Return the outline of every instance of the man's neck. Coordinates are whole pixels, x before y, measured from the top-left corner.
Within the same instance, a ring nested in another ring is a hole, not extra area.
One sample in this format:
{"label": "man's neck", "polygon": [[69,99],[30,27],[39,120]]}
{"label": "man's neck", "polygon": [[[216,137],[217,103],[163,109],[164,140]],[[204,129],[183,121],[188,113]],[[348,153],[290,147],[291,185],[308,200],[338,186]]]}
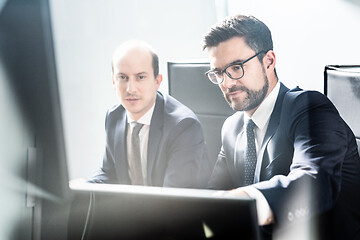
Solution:
{"label": "man's neck", "polygon": [[155,101],[154,103],[150,109],[145,113],[140,116],[133,117],[135,116],[129,112],[125,112],[127,113],[128,123],[135,121],[141,123],[145,124],[150,125],[151,120],[155,106]]}
{"label": "man's neck", "polygon": [[268,91],[266,95],[260,104],[256,107],[248,111],[245,111],[246,114],[251,118],[256,111],[261,105],[270,94],[273,90],[278,82],[277,78],[276,78],[271,81],[269,79],[269,87]]}

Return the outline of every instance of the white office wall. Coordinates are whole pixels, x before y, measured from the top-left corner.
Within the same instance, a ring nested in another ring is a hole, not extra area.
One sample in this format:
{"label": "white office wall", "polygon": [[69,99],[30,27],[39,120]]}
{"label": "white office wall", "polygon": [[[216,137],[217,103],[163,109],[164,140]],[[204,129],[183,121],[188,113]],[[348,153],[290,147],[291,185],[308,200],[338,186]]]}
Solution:
{"label": "white office wall", "polygon": [[[211,0],[88,0],[51,0],[52,23],[54,33],[55,51],[60,89],[69,171],[70,178],[90,177],[101,163],[105,144],[104,120],[107,109],[118,102],[113,91],[111,81],[111,57],[113,51],[119,43],[132,38],[142,39],[150,43],[158,52],[160,59],[160,71],[165,75],[160,91],[168,92],[166,61],[177,59],[197,59],[207,57],[205,52],[202,52],[200,45],[202,35],[217,20],[215,2]],[[217,1],[220,6],[222,1]]]}
{"label": "white office wall", "polygon": [[334,64],[360,64],[360,32],[358,29],[360,25],[360,0],[349,1],[343,0],[303,0],[299,1],[279,0],[228,0],[228,7],[229,15],[242,14],[248,14],[253,15],[261,20],[269,27],[272,32],[274,48],[277,58],[277,70],[280,80],[290,87],[299,86],[304,89],[308,89],[317,90],[323,92],[323,73],[325,65]]}

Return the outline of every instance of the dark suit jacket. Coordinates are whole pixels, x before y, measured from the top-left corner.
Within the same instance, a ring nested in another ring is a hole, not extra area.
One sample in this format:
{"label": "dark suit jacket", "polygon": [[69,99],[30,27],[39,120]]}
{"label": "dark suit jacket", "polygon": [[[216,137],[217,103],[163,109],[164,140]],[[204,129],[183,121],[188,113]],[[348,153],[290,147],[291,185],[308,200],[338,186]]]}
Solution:
{"label": "dark suit jacket", "polygon": [[[180,187],[193,188],[204,187],[209,178],[211,172],[209,163],[207,158],[203,134],[201,126],[195,114],[185,106],[170,96],[164,96],[158,91],[154,110],[150,125],[148,145],[147,166],[147,181],[149,186]],[[108,111],[106,118],[105,125],[107,138],[106,141],[106,149],[103,160],[103,165],[99,172],[90,182],[103,183],[131,184],[128,172],[127,147],[126,141],[127,129],[127,118],[126,111],[122,105],[119,105]]]}
{"label": "dark suit jacket", "polygon": [[[253,186],[262,192],[269,204],[274,214],[277,227],[289,226],[306,219],[312,220],[319,224],[320,235],[326,239],[360,239],[360,160],[354,135],[333,105],[323,94],[313,91],[304,91],[298,88],[289,90],[281,83],[280,91],[272,114],[270,118],[268,128],[262,145],[259,154]],[[226,120],[222,129],[222,147],[209,184],[212,189],[230,189],[244,186],[243,154],[244,150],[243,127],[243,112],[237,112]]]}

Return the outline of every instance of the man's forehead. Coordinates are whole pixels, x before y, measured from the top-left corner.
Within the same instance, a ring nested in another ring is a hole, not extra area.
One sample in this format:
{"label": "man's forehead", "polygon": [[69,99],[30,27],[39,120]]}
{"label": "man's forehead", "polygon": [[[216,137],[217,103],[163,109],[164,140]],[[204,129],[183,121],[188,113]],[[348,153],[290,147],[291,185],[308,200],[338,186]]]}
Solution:
{"label": "man's forehead", "polygon": [[149,55],[134,51],[135,52],[127,52],[126,54],[120,55],[114,57],[113,60],[114,69],[115,73],[118,71],[122,71],[141,72],[145,72],[152,71],[152,59]]}
{"label": "man's forehead", "polygon": [[247,58],[249,54],[251,55],[254,51],[248,46],[243,38],[235,37],[220,43],[216,46],[208,48],[209,58],[210,64],[212,69],[221,69],[232,63],[236,61],[243,61]]}
{"label": "man's forehead", "polygon": [[209,54],[209,60],[211,69],[219,69],[219,70],[224,68],[232,62],[240,60],[238,56],[240,55],[228,55],[230,54],[219,55]]}
{"label": "man's forehead", "polygon": [[150,52],[146,49],[140,48],[135,48],[134,46],[134,48],[118,50],[114,52],[113,57],[113,62],[116,63],[123,60],[127,61],[131,59],[131,58],[147,60],[148,61],[151,63],[152,59],[152,56]]}
{"label": "man's forehead", "polygon": [[117,75],[131,75],[148,74],[152,72],[152,67],[149,63],[149,65],[135,64],[120,64],[120,63],[114,65],[114,74]]}

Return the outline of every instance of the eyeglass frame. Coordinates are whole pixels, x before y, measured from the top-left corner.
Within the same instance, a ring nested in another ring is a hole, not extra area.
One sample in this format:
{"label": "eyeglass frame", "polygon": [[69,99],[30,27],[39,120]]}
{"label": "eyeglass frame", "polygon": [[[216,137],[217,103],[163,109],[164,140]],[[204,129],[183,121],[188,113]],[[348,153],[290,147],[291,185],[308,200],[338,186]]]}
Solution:
{"label": "eyeglass frame", "polygon": [[[257,56],[262,53],[266,53],[266,51],[262,51],[264,50],[260,51],[251,57],[243,61],[237,61],[233,62],[228,65],[222,70],[216,70],[221,72],[221,75],[222,77],[220,82],[216,81],[215,83],[209,76],[209,73],[213,72],[216,76],[217,74],[214,73],[214,70],[210,70],[206,72],[205,73],[205,74],[212,83],[218,85],[223,83],[225,78],[223,76],[224,72],[230,78],[236,80],[241,79],[244,75],[245,72],[244,69],[243,65]],[[232,77],[227,71],[228,68],[235,65],[240,65],[240,66],[242,70],[242,74],[240,77],[236,78]]]}

